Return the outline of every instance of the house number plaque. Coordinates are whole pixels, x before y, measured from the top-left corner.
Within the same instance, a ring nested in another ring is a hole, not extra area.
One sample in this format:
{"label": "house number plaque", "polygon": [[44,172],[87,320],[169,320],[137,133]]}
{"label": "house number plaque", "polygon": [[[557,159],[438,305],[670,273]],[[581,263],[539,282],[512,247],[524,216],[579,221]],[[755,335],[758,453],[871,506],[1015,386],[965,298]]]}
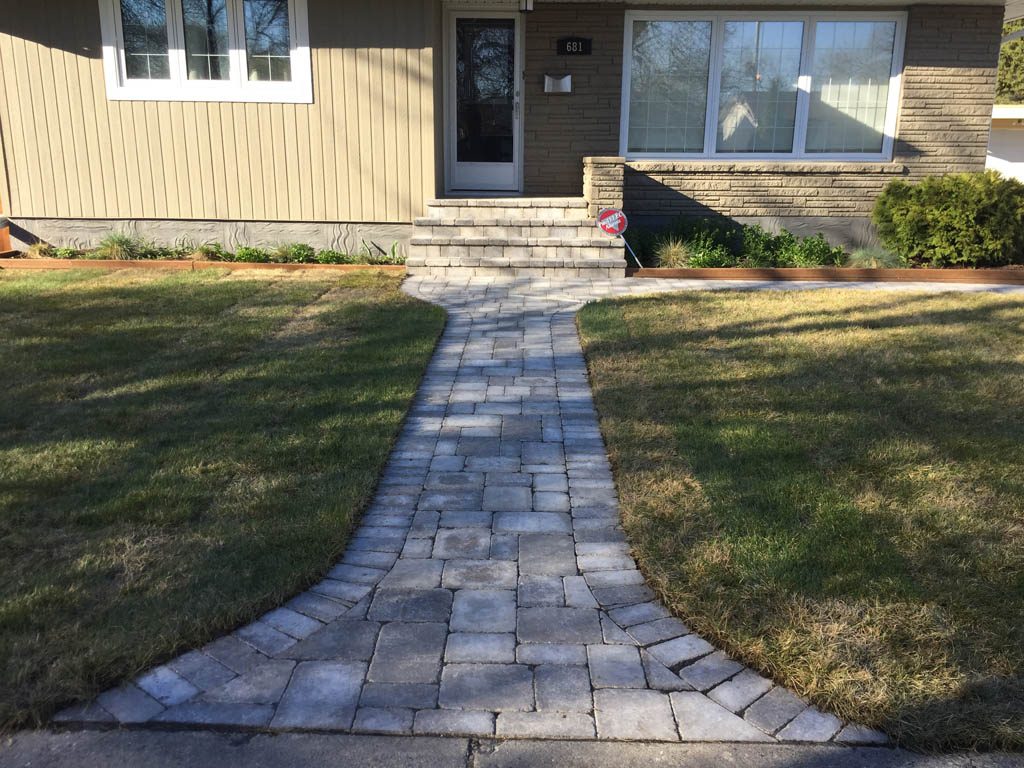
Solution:
{"label": "house number plaque", "polygon": [[557,55],[591,55],[592,51],[592,39],[579,37],[566,37],[557,40]]}

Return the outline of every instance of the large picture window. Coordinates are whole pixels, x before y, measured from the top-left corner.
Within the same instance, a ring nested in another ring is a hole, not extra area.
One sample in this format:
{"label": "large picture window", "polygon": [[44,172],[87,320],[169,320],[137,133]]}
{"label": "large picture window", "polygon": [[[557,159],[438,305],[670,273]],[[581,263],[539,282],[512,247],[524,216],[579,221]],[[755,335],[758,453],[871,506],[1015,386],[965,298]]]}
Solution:
{"label": "large picture window", "polygon": [[109,98],[142,100],[305,102],[313,101],[306,0],[100,0],[104,42],[104,60]]}
{"label": "large picture window", "polygon": [[892,153],[904,32],[903,13],[703,13],[638,11],[626,13],[625,65],[622,112],[622,152],[628,157],[889,160]]}

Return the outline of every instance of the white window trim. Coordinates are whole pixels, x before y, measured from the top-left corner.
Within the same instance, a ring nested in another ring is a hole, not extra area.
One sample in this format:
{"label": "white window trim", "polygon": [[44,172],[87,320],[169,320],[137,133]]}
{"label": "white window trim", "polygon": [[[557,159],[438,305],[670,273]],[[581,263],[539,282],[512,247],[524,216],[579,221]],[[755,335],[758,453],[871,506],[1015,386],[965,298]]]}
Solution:
{"label": "white window trim", "polygon": [[[765,12],[747,11],[734,13],[718,11],[708,13],[661,11],[625,11],[625,22],[620,132],[620,155],[629,160],[701,160],[834,162],[839,161],[864,162],[889,162],[892,158],[900,100],[907,13],[903,12]],[[775,21],[782,20],[804,21],[804,33],[797,92],[796,124],[793,151],[786,153],[721,153],[710,151],[716,142],[721,73],[720,69],[724,42],[723,27],[725,21],[747,21],[751,20]],[[812,54],[816,24],[822,21],[891,21],[896,25],[882,148],[881,153],[808,153],[804,151],[810,100]],[[668,21],[683,20],[712,22],[711,57],[709,66],[704,151],[700,153],[666,153],[632,152],[628,151],[628,136],[631,81],[633,22],[638,21]]]}
{"label": "white window trim", "polygon": [[170,78],[165,80],[133,80],[126,77],[123,38],[121,27],[120,0],[99,0],[105,80],[108,99],[134,101],[229,102],[313,103],[312,67],[308,33],[307,0],[289,0],[289,28],[291,36],[291,81],[251,81],[247,79],[245,32],[242,0],[227,0],[230,69],[231,79],[222,81],[200,81],[187,79],[181,0],[165,0],[168,27]]}

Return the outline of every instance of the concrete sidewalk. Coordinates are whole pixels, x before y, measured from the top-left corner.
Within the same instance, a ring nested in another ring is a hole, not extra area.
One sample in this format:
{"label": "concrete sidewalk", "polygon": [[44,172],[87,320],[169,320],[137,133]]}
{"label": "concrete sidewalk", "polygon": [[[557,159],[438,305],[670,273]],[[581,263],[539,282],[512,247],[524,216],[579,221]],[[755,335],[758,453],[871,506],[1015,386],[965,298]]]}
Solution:
{"label": "concrete sidewalk", "polygon": [[685,744],[620,742],[576,742],[532,740],[500,741],[437,737],[404,737],[342,734],[262,734],[197,731],[123,731],[26,732],[0,743],[0,768],[106,768],[110,766],[144,766],[150,768],[286,768],[307,765],[323,768],[420,768],[654,768],[665,765],[675,768],[717,768],[724,766],[775,768],[1003,768],[1024,766],[1024,755],[986,755],[923,756],[886,748],[848,748],[824,745]]}

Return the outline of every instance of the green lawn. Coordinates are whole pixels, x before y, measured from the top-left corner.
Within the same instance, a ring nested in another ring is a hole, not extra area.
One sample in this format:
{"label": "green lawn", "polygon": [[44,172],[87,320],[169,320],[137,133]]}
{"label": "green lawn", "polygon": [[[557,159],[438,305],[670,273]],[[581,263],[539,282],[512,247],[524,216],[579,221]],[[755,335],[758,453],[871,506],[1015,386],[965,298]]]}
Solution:
{"label": "green lawn", "polygon": [[905,745],[930,750],[957,748],[1024,748],[1024,296],[834,291],[713,292],[601,302],[583,309],[579,322],[629,535],[640,565],[668,605],[700,632],[738,657],[843,717],[882,728]]}
{"label": "green lawn", "polygon": [[401,294],[400,278],[366,272],[337,276],[202,272],[80,272],[0,273],[0,351],[4,388],[0,410],[0,729],[39,723],[58,706],[83,697],[249,620],[315,581],[342,551],[352,525],[367,503],[444,323],[443,311]]}

